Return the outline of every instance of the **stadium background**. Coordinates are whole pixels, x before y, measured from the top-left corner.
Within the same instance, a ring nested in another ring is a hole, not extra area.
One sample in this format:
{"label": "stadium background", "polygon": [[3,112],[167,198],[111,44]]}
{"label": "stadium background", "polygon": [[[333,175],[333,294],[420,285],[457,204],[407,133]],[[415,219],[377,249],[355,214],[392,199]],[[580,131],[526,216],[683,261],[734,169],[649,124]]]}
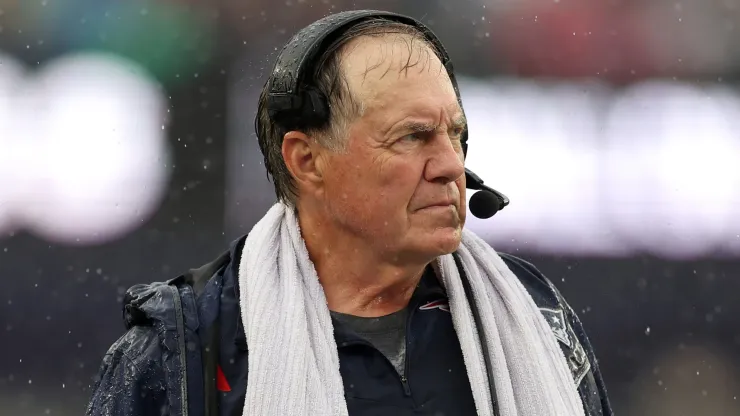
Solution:
{"label": "stadium background", "polygon": [[167,279],[211,259],[254,224],[274,200],[252,129],[256,98],[279,47],[298,29],[329,12],[359,8],[387,9],[415,16],[433,28],[448,47],[460,77],[471,130],[469,166],[512,199],[511,206],[491,220],[468,223],[498,248],[531,260],[557,284],[581,315],[598,355],[618,415],[740,415],[740,339],[737,296],[740,267],[740,97],[738,89],[740,1],[734,0],[673,1],[661,0],[405,0],[348,1],[340,0],[129,0],[0,0],[0,415],[81,415],[103,353],[122,332],[120,303],[123,290],[135,283]]}

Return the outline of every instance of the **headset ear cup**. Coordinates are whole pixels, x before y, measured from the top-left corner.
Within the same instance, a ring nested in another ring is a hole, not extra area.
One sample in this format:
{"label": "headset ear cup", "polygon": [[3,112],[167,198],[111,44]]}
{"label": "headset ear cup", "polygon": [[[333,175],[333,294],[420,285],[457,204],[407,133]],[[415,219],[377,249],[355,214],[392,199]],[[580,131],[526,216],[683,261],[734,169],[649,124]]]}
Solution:
{"label": "headset ear cup", "polygon": [[304,123],[313,128],[319,128],[324,127],[326,123],[330,120],[330,110],[327,97],[325,97],[323,93],[316,88],[308,87],[303,92],[303,104],[301,108],[304,121]]}

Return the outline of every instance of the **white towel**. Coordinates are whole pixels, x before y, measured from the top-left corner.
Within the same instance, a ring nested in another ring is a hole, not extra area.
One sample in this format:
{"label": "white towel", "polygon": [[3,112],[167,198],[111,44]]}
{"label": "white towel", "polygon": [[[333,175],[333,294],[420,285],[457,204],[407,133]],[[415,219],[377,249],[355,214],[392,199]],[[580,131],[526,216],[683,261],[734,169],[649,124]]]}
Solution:
{"label": "white towel", "polygon": [[[279,202],[257,223],[246,239],[239,266],[240,306],[249,352],[248,385],[243,416],[348,416],[331,318],[324,292],[301,235],[297,218],[293,209]],[[458,253],[473,293],[483,327],[483,338],[487,344],[497,399],[498,414],[494,415],[483,352],[469,301],[465,295],[460,273],[451,254],[439,257],[435,265],[448,295],[453,322],[459,339],[478,415],[483,416],[584,416],[584,411],[576,385],[552,331],[529,294],[493,249],[470,231],[464,230]]]}

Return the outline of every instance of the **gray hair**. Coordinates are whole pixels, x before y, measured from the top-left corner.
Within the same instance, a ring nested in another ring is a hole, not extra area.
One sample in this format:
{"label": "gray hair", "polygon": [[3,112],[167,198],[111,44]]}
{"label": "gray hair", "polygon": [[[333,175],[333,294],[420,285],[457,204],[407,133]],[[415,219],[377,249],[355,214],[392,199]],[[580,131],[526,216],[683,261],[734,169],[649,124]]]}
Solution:
{"label": "gray hair", "polygon": [[[384,18],[372,18],[358,23],[343,33],[327,48],[318,61],[316,77],[314,81],[316,87],[327,98],[330,111],[329,120],[326,127],[319,129],[307,129],[304,133],[313,138],[322,146],[336,152],[345,151],[348,125],[361,116],[364,110],[364,105],[355,98],[350,90],[348,81],[341,67],[346,47],[351,40],[363,37],[381,37],[387,35],[398,35],[406,40],[410,52],[416,44],[426,46],[439,57],[439,51],[426,37],[422,31],[415,27]],[[295,207],[298,196],[294,181],[286,165],[282,155],[282,143],[287,128],[278,125],[269,118],[266,102],[270,82],[268,81],[260,94],[257,118],[264,128],[256,133],[264,156],[267,173],[272,179],[278,200]],[[419,64],[408,59],[402,71]],[[367,68],[366,73],[380,65]]]}

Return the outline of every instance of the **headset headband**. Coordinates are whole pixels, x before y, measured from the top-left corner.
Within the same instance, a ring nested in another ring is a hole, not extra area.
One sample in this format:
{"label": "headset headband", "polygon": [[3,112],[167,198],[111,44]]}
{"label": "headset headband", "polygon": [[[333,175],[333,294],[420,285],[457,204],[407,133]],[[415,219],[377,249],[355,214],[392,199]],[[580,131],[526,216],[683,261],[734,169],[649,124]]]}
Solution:
{"label": "headset headband", "polygon": [[[432,31],[420,22],[410,17],[390,12],[371,10],[354,10],[329,15],[313,23],[301,30],[284,46],[278,57],[267,85],[268,90],[266,104],[271,121],[284,128],[320,128],[329,122],[330,114],[327,98],[317,90],[315,77],[317,65],[330,45],[343,33],[362,21],[372,18],[381,18],[416,27],[435,48],[449,76],[461,107],[462,103],[452,64],[448,54],[441,42]],[[463,153],[467,154],[467,129],[462,138]],[[257,122],[257,132],[261,131],[258,118]]]}
{"label": "headset headband", "polygon": [[[368,19],[380,18],[408,25],[417,28],[435,49],[447,71],[462,111],[462,101],[451,61],[445,48],[435,34],[427,27],[413,18],[395,13],[375,10],[357,10],[336,13],[325,17],[300,30],[282,49],[266,85],[266,99],[264,104],[272,124],[286,131],[292,129],[320,128],[326,126],[330,119],[331,113],[327,97],[317,88],[316,77],[319,63],[330,46],[344,33],[355,25]],[[479,201],[483,211],[476,213],[471,202],[471,212],[481,218],[488,218],[509,204],[509,199],[501,193],[485,185],[482,179],[466,168],[465,172],[467,188],[480,191],[476,194],[487,195],[496,201]],[[266,131],[259,118],[263,103],[261,102],[255,122],[255,126],[258,137]],[[468,132],[465,128],[461,140],[463,154],[467,157],[468,143]],[[267,154],[260,137],[259,144],[263,154]]]}

